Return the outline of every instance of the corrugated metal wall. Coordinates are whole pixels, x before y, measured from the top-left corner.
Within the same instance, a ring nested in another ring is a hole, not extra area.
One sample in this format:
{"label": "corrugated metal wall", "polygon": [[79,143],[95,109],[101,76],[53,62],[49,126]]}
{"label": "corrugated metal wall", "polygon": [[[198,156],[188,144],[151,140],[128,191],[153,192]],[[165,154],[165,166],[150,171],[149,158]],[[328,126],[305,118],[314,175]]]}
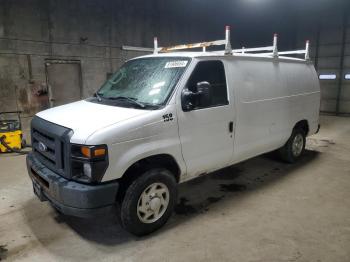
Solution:
{"label": "corrugated metal wall", "polygon": [[309,17],[300,19],[298,23],[298,46],[303,45],[304,39],[311,39],[311,56],[315,64],[316,69],[321,78],[331,78],[329,79],[320,79],[321,91],[321,112],[336,114],[350,114],[350,33],[349,4],[345,4],[343,8],[333,7],[329,6],[328,11],[327,9],[317,15],[311,13]]}
{"label": "corrugated metal wall", "polygon": [[322,78],[327,78],[327,76],[334,78],[334,74],[336,79],[320,79],[322,95],[321,110],[325,112],[338,113],[340,114],[345,113],[350,114],[350,79],[346,79],[346,75],[350,75],[350,27],[345,27],[341,26],[333,29],[324,29],[319,31],[319,36],[318,55],[315,59],[317,69]]}

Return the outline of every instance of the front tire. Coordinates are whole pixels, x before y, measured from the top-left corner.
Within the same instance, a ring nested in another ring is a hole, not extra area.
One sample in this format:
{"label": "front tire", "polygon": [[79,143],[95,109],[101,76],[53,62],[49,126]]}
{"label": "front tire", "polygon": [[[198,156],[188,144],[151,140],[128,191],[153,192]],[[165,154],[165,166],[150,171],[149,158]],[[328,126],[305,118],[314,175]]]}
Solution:
{"label": "front tire", "polygon": [[290,163],[294,163],[295,162],[301,157],[305,150],[306,138],[305,132],[304,130],[300,128],[295,128],[297,129],[294,129],[290,137],[285,145],[281,148],[279,150],[280,157],[286,162]]}
{"label": "front tire", "polygon": [[133,182],[127,189],[121,205],[120,216],[122,226],[129,232],[138,236],[146,235],[153,232],[163,226],[170,217],[176,204],[177,194],[177,184],[173,174],[169,170],[162,168],[154,168],[147,171],[135,180]]}

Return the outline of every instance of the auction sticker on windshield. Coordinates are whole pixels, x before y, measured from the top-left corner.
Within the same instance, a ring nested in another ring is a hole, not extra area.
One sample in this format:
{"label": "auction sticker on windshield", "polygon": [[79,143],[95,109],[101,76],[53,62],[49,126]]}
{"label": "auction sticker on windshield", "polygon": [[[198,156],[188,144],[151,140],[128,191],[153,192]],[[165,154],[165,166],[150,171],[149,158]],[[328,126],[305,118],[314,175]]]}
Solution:
{"label": "auction sticker on windshield", "polygon": [[185,67],[187,65],[188,61],[171,61],[166,63],[164,68],[172,68]]}

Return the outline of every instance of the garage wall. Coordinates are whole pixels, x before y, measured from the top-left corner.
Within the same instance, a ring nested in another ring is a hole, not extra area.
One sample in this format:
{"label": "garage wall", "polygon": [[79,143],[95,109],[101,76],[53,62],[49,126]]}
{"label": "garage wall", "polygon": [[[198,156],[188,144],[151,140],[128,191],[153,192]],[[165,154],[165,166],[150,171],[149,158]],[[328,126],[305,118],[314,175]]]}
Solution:
{"label": "garage wall", "polygon": [[[328,28],[320,30],[319,35],[318,57],[314,58],[317,63],[317,68],[320,75],[335,75],[336,79],[320,80],[322,95],[321,111],[343,114],[342,113],[350,114],[350,79],[345,79],[345,75],[350,73],[350,27],[348,24],[348,28],[344,28],[339,27],[332,30]],[[349,39],[349,43],[347,43],[347,39]]]}
{"label": "garage wall", "polygon": [[45,67],[52,62],[68,62],[81,63],[82,98],[91,96],[105,80],[107,75],[117,69],[126,59],[143,54],[138,52],[122,51],[121,45],[153,46],[153,36],[158,36],[161,45],[166,45],[182,42],[203,40],[204,34],[222,38],[224,25],[214,21],[203,27],[210,12],[217,10],[216,4],[208,3],[202,6],[197,3],[189,3],[185,0],[173,1],[147,1],[136,0],[131,1],[113,0],[98,1],[94,0],[0,0],[0,112],[18,110],[23,111],[22,116],[24,131],[28,135],[30,119],[35,113],[48,107],[50,103],[48,96],[48,90]]}
{"label": "garage wall", "polygon": [[317,10],[309,10],[309,15],[300,15],[300,19],[298,19],[298,45],[302,46],[305,39],[311,39],[311,56],[319,75],[324,76],[335,77],[335,79],[320,79],[321,93],[321,111],[326,113],[337,114],[350,114],[350,79],[345,79],[345,75],[350,75],[350,18],[349,20],[350,7],[349,2],[335,1],[331,5],[327,5],[321,11]]}
{"label": "garage wall", "polygon": [[[350,113],[350,107],[350,80],[340,80],[340,72],[348,73],[350,52],[349,18],[344,41],[344,10],[350,10],[344,6],[348,1],[311,0],[306,2],[301,0],[289,1],[272,0],[266,1],[242,1],[238,0],[194,1],[180,0],[174,1],[154,0],[150,1],[136,0],[125,1],[119,0],[74,0],[0,0],[0,111],[22,110],[22,120],[25,132],[28,136],[30,120],[35,113],[50,106],[46,68],[53,63],[79,63],[81,70],[81,92],[82,98],[92,95],[105,80],[107,75],[117,69],[125,60],[143,53],[120,50],[122,45],[146,46],[153,47],[153,36],[158,36],[160,44],[164,46],[172,44],[193,42],[223,38],[223,29],[226,24],[232,25],[231,38],[234,48],[271,45],[273,32],[279,32],[279,50],[288,50],[296,48],[303,48],[305,39],[311,39],[311,55],[319,72],[335,72],[337,79],[321,81],[322,95],[321,110],[327,112]],[[341,48],[345,42],[343,66],[341,66]]]}

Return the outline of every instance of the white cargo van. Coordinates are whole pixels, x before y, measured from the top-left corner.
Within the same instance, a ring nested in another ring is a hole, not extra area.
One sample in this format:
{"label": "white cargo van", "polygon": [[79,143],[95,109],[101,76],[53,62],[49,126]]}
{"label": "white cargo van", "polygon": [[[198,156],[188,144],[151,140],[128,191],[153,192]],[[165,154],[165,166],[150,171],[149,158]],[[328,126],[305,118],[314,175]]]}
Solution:
{"label": "white cargo van", "polygon": [[[300,158],[304,150],[306,137],[317,132],[319,127],[320,88],[316,72],[308,57],[308,47],[304,50],[277,52],[277,36],[272,47],[231,50],[227,31],[225,40],[164,48],[158,48],[156,44],[154,54],[129,60],[101,87],[94,97],[40,112],[33,118],[31,127],[33,152],[27,156],[27,165],[35,193],[43,201],[47,200],[63,214],[85,217],[99,214],[118,206],[122,225],[129,231],[137,235],[143,235],[158,229],[168,220],[175,206],[177,194],[177,184],[196,177],[273,150],[278,150],[285,161],[294,162]],[[193,47],[205,48],[216,44],[226,44],[225,51],[169,52],[174,50]],[[305,59],[284,57],[280,54],[305,54]]]}

